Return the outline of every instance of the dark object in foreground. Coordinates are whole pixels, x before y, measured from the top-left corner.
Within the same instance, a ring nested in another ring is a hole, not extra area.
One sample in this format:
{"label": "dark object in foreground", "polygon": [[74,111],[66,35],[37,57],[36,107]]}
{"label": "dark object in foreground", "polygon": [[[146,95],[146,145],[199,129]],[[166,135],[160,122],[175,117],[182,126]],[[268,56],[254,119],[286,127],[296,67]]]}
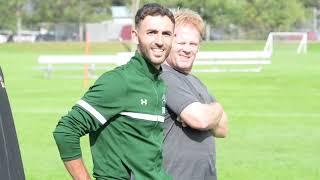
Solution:
{"label": "dark object in foreground", "polygon": [[4,82],[4,79],[1,68],[0,66],[0,179],[11,180],[24,180],[25,178],[20,152],[18,141],[15,129],[14,123],[10,106]]}

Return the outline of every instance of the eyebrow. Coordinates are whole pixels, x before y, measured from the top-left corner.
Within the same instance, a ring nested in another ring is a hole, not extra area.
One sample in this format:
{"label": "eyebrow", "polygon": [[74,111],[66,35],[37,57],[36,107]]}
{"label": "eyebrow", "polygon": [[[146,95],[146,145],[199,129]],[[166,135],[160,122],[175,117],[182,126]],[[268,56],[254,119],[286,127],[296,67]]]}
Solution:
{"label": "eyebrow", "polygon": [[171,31],[164,31],[161,33],[166,33],[170,35],[173,35],[173,32]]}
{"label": "eyebrow", "polygon": [[173,32],[169,30],[161,31],[157,29],[147,29],[146,32],[162,32],[162,35],[164,33],[172,35],[173,33]]}
{"label": "eyebrow", "polygon": [[158,32],[160,30],[154,29],[147,29],[146,31],[148,32],[153,31]]}

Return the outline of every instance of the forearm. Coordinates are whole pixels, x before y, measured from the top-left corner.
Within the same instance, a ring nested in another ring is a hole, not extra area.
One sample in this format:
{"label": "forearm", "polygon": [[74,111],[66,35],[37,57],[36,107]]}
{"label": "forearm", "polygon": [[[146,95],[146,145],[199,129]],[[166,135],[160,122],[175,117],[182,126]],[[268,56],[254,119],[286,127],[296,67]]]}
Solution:
{"label": "forearm", "polygon": [[58,148],[62,160],[64,161],[68,161],[76,159],[81,158],[80,138],[88,132],[90,128],[89,123],[87,123],[86,119],[88,115],[85,113],[78,109],[72,109],[67,115],[61,118],[53,133],[54,138]]}
{"label": "forearm", "polygon": [[80,139],[81,135],[77,132],[76,128],[71,125],[72,118],[68,117],[63,117],[59,122],[55,129],[53,133],[53,136],[58,148],[60,155],[60,156],[63,161],[67,161],[77,159],[81,157]]}
{"label": "forearm", "polygon": [[66,168],[70,174],[72,176],[73,180],[89,180],[90,178],[90,176],[81,158],[80,158],[78,159],[77,159],[69,161],[65,161],[64,164]]}
{"label": "forearm", "polygon": [[58,126],[53,133],[53,135],[59,151],[61,159],[64,161],[67,161],[77,159],[81,157],[80,138],[80,137],[71,132],[66,132],[64,128]]}
{"label": "forearm", "polygon": [[78,111],[73,109],[65,116],[61,118],[53,133],[53,135],[59,151],[61,159],[63,160],[66,168],[74,180],[84,180],[91,179],[87,171],[81,158],[81,153],[80,140],[81,136],[85,135],[89,127],[83,125],[86,123],[85,118],[80,118],[80,114],[84,116],[83,112],[82,114]]}
{"label": "forearm", "polygon": [[196,102],[189,105],[184,109],[180,115],[180,117],[184,123],[185,123],[192,128],[202,130],[207,130],[215,128],[218,125],[223,113],[223,109],[221,105],[217,102],[212,103],[208,104],[204,104],[197,102]]}

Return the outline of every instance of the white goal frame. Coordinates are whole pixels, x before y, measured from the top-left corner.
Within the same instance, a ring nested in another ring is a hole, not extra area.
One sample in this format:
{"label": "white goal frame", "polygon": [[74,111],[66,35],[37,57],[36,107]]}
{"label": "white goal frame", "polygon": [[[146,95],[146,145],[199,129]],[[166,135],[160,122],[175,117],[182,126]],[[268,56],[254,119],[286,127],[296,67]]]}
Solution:
{"label": "white goal frame", "polygon": [[294,36],[301,37],[301,39],[299,43],[299,45],[296,52],[298,53],[296,54],[307,53],[307,33],[305,32],[270,32],[268,36],[266,44],[264,48],[264,51],[267,51],[273,53],[273,49],[274,39],[275,36]]}

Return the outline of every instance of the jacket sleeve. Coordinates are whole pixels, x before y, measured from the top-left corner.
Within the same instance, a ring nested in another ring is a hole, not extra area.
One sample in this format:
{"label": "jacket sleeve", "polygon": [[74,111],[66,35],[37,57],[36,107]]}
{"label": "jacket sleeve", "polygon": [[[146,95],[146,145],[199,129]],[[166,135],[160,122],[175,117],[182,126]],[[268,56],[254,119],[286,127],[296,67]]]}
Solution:
{"label": "jacket sleeve", "polygon": [[77,159],[81,157],[80,138],[81,137],[88,133],[92,130],[98,129],[100,125],[95,121],[93,119],[87,112],[78,107],[74,106],[70,112],[65,116],[62,117],[58,123],[53,133],[54,138],[58,147],[59,153],[60,151],[60,156],[63,161],[67,161]]}
{"label": "jacket sleeve", "polygon": [[60,156],[63,161],[67,161],[77,159],[81,157],[80,138],[86,134],[97,131],[99,128],[103,127],[106,122],[111,118],[123,111],[123,104],[121,104],[121,100],[126,93],[125,83],[116,83],[119,82],[124,82],[123,78],[118,74],[112,73],[110,74],[106,74],[101,76],[95,83],[76,104],[72,109],[67,115],[62,117],[58,123],[53,133],[53,135],[59,150]]}

